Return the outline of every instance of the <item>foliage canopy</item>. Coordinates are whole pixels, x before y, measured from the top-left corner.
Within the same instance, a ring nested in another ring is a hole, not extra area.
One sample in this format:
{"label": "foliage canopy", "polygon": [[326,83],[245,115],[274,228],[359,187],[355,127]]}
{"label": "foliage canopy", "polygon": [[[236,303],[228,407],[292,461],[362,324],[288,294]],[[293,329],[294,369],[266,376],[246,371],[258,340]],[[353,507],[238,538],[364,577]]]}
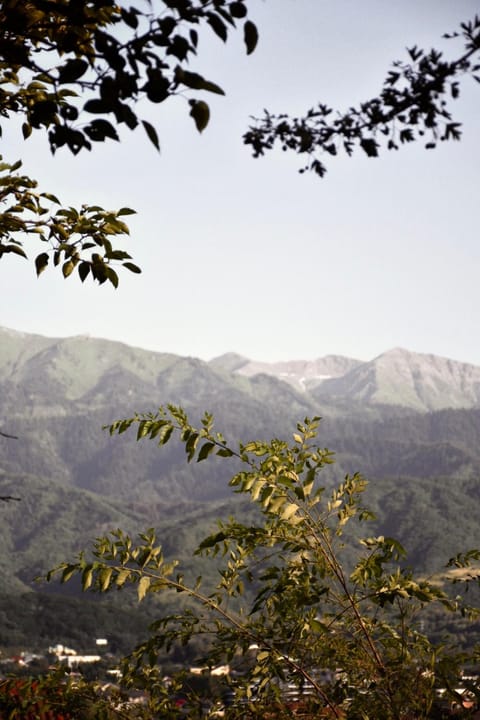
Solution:
{"label": "foliage canopy", "polygon": [[[247,495],[258,510],[257,521],[248,526],[233,518],[219,524],[218,530],[203,540],[195,552],[222,558],[217,587],[204,589],[201,577],[191,584],[184,578],[176,561],[167,561],[152,528],[141,535],[137,543],[119,529],[96,540],[92,557],[82,553],[76,562],[62,564],[48,575],[59,573],[63,583],[80,574],[83,588],[104,592],[134,584],[140,601],[150,594],[173,593],[187,600],[177,611],[153,623],[150,640],[139,646],[125,662],[124,678],[128,685],[148,687],[153,711],[175,715],[170,687],[160,680],[158,658],[177,643],[190,644],[198,635],[210,638],[209,651],[202,661],[208,669],[227,662],[243,668],[230,683],[237,702],[245,702],[252,716],[262,716],[273,703],[278,703],[277,717],[290,716],[284,700],[285,687],[295,687],[314,716],[393,719],[430,717],[439,687],[458,700],[454,688],[467,657],[457,651],[454,639],[437,646],[423,633],[421,620],[427,607],[437,604],[447,612],[476,615],[477,609],[465,606],[459,595],[454,599],[436,582],[417,577],[403,564],[404,548],[394,538],[348,535],[347,528],[373,517],[360,501],[367,483],[361,475],[346,476],[338,486],[327,488],[322,481],[322,470],[333,461],[331,452],[315,445],[319,417],[298,424],[291,443],[276,438],[269,442],[253,441],[233,447],[213,427],[213,417],[206,412],[199,427],[193,427],[181,407],[169,406],[156,414],[137,416],[111,424],[110,433],[123,433],[136,424],[138,439],[149,438],[163,446],[177,435],[185,448],[187,460],[201,462],[211,456],[236,459],[240,467],[229,482],[235,492]],[[344,560],[346,545],[359,542],[356,561],[350,566]],[[452,559],[451,565],[467,566],[479,558],[476,553]]]}
{"label": "foliage canopy", "polygon": [[[65,146],[75,155],[107,139],[119,141],[118,125],[133,130],[141,125],[157,151],[160,147],[157,131],[151,122],[138,116],[136,108],[143,99],[157,105],[176,95],[186,96],[191,117],[200,133],[208,125],[210,110],[201,93],[225,94],[217,84],[188,69],[188,63],[197,51],[200,31],[205,27],[226,42],[229,31],[241,23],[247,54],[254,51],[258,37],[256,26],[248,19],[246,4],[240,0],[227,3],[223,0],[158,0],[125,7],[110,0],[92,0],[86,2],[35,0],[6,0],[0,4],[0,117],[5,121],[17,117],[23,121],[21,127],[25,140],[35,131],[46,132],[52,153]],[[37,193],[37,181],[17,173],[22,162],[0,164],[0,201],[4,208],[0,216],[0,256],[11,253],[26,257],[23,240],[24,234],[37,236],[48,248],[35,257],[36,274],[43,272],[53,254],[53,264],[60,267],[65,278],[76,269],[82,282],[89,276],[101,283],[119,284],[115,263],[135,273],[141,272],[125,251],[112,248],[112,238],[129,233],[122,216],[134,212],[126,207],[114,212],[85,204],[79,209],[61,207],[58,199],[51,193]]]}

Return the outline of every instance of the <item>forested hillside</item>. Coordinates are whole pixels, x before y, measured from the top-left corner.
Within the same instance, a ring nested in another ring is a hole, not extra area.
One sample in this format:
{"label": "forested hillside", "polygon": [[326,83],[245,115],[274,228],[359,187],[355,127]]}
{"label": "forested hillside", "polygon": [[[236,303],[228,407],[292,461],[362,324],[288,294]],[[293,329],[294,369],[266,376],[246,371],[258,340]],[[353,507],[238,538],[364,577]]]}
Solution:
{"label": "forested hillside", "polygon": [[[0,494],[20,497],[20,502],[1,503],[0,560],[4,579],[2,599],[12,637],[22,638],[21,619],[8,599],[33,590],[52,593],[54,588],[35,585],[32,579],[81,550],[93,538],[117,526],[134,533],[151,526],[157,528],[168,555],[188,558],[198,542],[214,525],[217,517],[227,517],[236,500],[227,484],[235,463],[229,459],[207,464],[187,464],[183,448],[171,442],[165,449],[150,443],[137,443],[133,435],[112,437],[101,428],[112,421],[170,403],[182,405],[196,422],[205,409],[214,413],[217,427],[232,441],[290,435],[305,416],[323,416],[318,443],[336,452],[336,463],[324,471],[327,484],[349,472],[361,471],[370,481],[365,501],[377,512],[379,531],[397,537],[409,549],[409,562],[432,571],[459,550],[480,544],[480,532],[472,511],[472,499],[479,497],[480,455],[480,408],[477,403],[479,367],[401,352],[401,373],[398,350],[370,363],[336,359],[337,378],[309,384],[294,379],[295,364],[287,383],[264,363],[261,374],[239,373],[244,361],[229,355],[211,362],[142,350],[117,343],[85,337],[54,339],[1,330],[0,335],[0,397],[1,429],[18,439],[1,438]],[[416,398],[431,398],[436,391],[438,411],[411,402],[411,376],[416,375]],[[373,389],[373,369],[382,366]],[[402,404],[401,374],[405,380],[405,400]],[[360,391],[362,376],[369,391]],[[386,394],[387,387],[395,387],[394,396]],[[348,396],[346,388],[357,388]]]}

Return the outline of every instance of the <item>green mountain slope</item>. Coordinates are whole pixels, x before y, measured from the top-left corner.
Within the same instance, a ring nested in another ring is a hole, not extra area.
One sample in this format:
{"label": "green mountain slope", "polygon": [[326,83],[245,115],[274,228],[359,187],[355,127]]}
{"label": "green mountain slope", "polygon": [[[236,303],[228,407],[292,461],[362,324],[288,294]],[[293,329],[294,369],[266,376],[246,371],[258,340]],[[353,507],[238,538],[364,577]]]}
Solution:
{"label": "green mountain slope", "polygon": [[[296,422],[307,416],[322,415],[318,444],[336,450],[337,464],[325,470],[325,485],[341,479],[346,472],[360,471],[371,480],[366,499],[377,511],[379,532],[398,536],[409,550],[412,562],[428,571],[461,549],[480,544],[480,535],[472,510],[477,501],[480,472],[480,407],[476,406],[478,368],[436,359],[429,361],[404,351],[388,353],[369,364],[335,359],[335,371],[344,366],[344,375],[312,385],[281,381],[277,371],[251,375],[238,373],[250,361],[230,354],[211,362],[137,349],[118,343],[88,338],[49,339],[0,329],[0,428],[18,436],[18,441],[0,437],[0,494],[22,497],[20,502],[0,503],[0,566],[4,573],[3,600],[10,608],[6,616],[18,639],[22,634],[22,621],[10,599],[39,591],[32,578],[73,555],[100,534],[119,526],[133,532],[156,526],[169,555],[189,558],[195,545],[213,526],[216,518],[248,510],[239,506],[227,485],[236,463],[226,460],[187,465],[183,448],[173,442],[161,450],[152,442],[137,443],[133,433],[111,438],[101,426],[136,412],[153,411],[167,403],[182,404],[196,424],[205,409],[214,413],[217,427],[232,441],[292,435]],[[442,407],[447,400],[453,407],[426,412],[428,405]],[[198,573],[197,559],[186,568]],[[28,600],[32,613],[36,602]],[[201,571],[212,572],[206,564]]]}
{"label": "green mountain slope", "polygon": [[480,367],[430,355],[409,352],[399,347],[381,355],[367,363],[363,363],[341,376],[328,379],[312,390],[312,394],[318,399],[342,399],[349,402],[365,404],[399,406],[422,412],[427,411],[434,411],[446,408],[472,408],[480,406]]}

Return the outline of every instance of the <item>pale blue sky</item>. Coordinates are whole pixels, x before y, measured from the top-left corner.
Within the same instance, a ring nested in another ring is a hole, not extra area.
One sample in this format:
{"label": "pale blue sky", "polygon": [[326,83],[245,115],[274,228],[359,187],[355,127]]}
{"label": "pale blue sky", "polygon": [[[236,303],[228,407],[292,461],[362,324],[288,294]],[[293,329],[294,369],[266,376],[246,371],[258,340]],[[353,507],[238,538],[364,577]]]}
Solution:
{"label": "pale blue sky", "polygon": [[56,192],[65,204],[96,202],[112,208],[129,205],[139,212],[131,221],[132,236],[126,247],[143,268],[141,277],[122,273],[119,289],[62,279],[49,270],[37,281],[31,264],[8,258],[0,262],[0,325],[48,335],[91,334],[157,350],[209,358],[231,350],[261,360],[312,358],[334,353],[369,359],[394,346],[442,355],[480,365],[479,313],[480,305],[480,246],[478,235],[480,160],[479,85],[465,79],[460,100],[452,107],[464,124],[464,139],[427,152],[418,144],[375,159],[331,159],[325,180],[298,174],[299,158],[279,153],[254,161],[240,139],[250,116],[263,111],[301,113],[319,100],[339,109],[375,95],[392,60],[405,57],[405,45],[438,46],[454,52],[458,46],[439,38],[479,10],[477,1],[457,0],[255,0],[250,11],[260,30],[260,43],[254,55],[245,57],[240,35],[225,46],[210,35],[200,47],[196,69],[225,88],[227,98],[211,97],[212,121],[202,136],[197,135],[183,98],[142,111],[159,129],[162,151],[158,156],[140,130],[123,135],[122,143],[95,147],[95,152],[75,158],[62,152],[52,159],[42,136],[23,143],[17,131],[4,131],[2,152],[8,161],[23,157],[25,170],[40,181],[42,189]]}

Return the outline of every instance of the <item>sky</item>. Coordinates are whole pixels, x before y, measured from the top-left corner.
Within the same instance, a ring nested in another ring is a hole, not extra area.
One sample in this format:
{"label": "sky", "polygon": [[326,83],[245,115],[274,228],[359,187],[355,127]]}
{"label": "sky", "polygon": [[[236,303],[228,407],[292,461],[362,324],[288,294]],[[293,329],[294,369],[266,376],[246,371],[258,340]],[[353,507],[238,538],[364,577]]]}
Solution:
{"label": "sky", "polygon": [[340,111],[377,94],[393,59],[405,59],[407,46],[444,48],[447,54],[461,53],[461,45],[440,38],[479,11],[473,0],[275,0],[252,0],[250,14],[260,30],[260,42],[254,54],[246,57],[240,32],[225,45],[212,34],[202,39],[193,69],[225,88],[226,97],[209,96],[212,118],[202,136],[195,129],[184,97],[159,105],[139,108],[139,114],[156,124],[162,149],[158,155],[141,130],[121,133],[122,143],[97,144],[93,152],[74,157],[61,150],[52,158],[45,137],[38,133],[24,143],[17,127],[3,124],[2,152],[8,162],[22,157],[25,171],[38,180],[40,189],[56,193],[64,205],[99,204],[112,209],[127,205],[138,212],[129,219],[131,236],[123,246],[143,269],[142,276],[121,272],[119,289],[62,277],[50,268],[37,280],[32,264],[8,255],[0,261],[0,326],[51,336],[92,335],[154,350],[209,359],[230,351],[258,360],[314,359],[331,353],[368,360],[396,346],[480,365],[480,244],[478,236],[480,161],[479,85],[467,77],[462,83],[460,99],[451,105],[456,119],[464,123],[461,143],[444,143],[430,152],[417,143],[374,160],[362,155],[328,160],[326,178],[297,173],[301,163],[298,156],[277,152],[255,160],[241,138],[251,118],[264,110],[300,114],[321,100]]}

